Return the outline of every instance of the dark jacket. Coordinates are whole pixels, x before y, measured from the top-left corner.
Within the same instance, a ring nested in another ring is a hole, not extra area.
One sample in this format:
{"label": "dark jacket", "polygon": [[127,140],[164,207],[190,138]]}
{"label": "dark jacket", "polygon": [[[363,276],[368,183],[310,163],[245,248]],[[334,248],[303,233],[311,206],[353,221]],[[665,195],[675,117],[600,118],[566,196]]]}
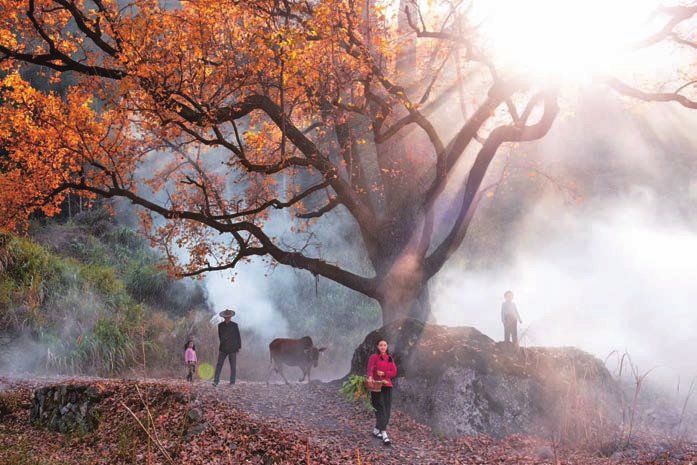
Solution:
{"label": "dark jacket", "polygon": [[239,351],[241,347],[241,340],[238,325],[232,321],[228,323],[223,321],[218,326],[218,333],[220,341],[219,351],[227,353],[231,353]]}

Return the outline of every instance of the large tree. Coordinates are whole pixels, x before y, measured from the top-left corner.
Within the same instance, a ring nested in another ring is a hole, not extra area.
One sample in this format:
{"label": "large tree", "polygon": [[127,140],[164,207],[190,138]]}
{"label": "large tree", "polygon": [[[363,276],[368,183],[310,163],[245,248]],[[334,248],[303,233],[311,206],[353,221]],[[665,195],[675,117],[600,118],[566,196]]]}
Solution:
{"label": "large tree", "polygon": [[[419,9],[416,1],[401,0],[396,20],[391,20],[379,2],[346,0],[260,0],[184,1],[166,6],[152,0],[136,0],[126,3],[113,0],[0,0],[0,62],[7,73],[1,88],[0,139],[8,150],[0,177],[0,219],[4,228],[19,228],[34,211],[54,214],[67,194],[124,198],[141,207],[143,229],[169,253],[173,271],[183,276],[227,269],[258,255],[324,277],[378,300],[385,322],[406,316],[429,319],[428,284],[464,239],[480,198],[488,187],[484,178],[501,146],[541,138],[548,132],[558,112],[557,87],[497,71],[468,18],[466,5],[457,1],[433,14]],[[340,213],[349,218],[360,233],[360,252],[370,263],[373,272],[363,275],[344,264],[321,259],[322,254],[308,245],[316,218]],[[21,77],[38,69],[57,79],[68,73],[74,83],[63,96],[34,89]],[[295,240],[270,234],[267,224],[278,213],[296,216]],[[648,98],[681,100],[664,95],[643,93],[614,80],[607,79],[616,89]],[[178,262],[174,248],[186,250],[187,262]],[[663,40],[678,23],[669,23],[667,32],[650,40]],[[686,19],[694,15],[675,10]]]}

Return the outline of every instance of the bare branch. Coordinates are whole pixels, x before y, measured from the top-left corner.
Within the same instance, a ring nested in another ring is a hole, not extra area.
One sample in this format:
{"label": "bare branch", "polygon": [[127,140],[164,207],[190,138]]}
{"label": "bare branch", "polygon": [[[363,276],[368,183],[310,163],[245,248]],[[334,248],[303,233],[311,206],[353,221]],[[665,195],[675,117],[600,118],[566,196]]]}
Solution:
{"label": "bare branch", "polygon": [[[316,275],[320,275],[370,297],[377,297],[376,284],[375,278],[369,278],[357,275],[320,259],[309,257],[299,252],[285,250],[277,246],[265,232],[257,225],[248,221],[243,221],[232,223],[222,223],[199,212],[170,209],[142,197],[131,191],[117,186],[103,188],[89,185],[84,182],[66,182],[54,191],[54,194],[70,189],[91,192],[106,198],[119,197],[126,198],[134,204],[142,207],[167,219],[178,219],[189,220],[204,224],[222,233],[233,233],[245,231],[251,234],[261,245],[266,255],[270,256],[279,263],[306,270]],[[261,255],[261,250],[254,250],[254,255]]]}
{"label": "bare branch", "polygon": [[[370,66],[371,73],[378,81],[386,91],[400,102],[405,110],[414,118],[414,122],[425,132],[435,150],[436,154],[443,154],[443,144],[435,128],[429,120],[418,110],[416,105],[409,99],[404,88],[393,83],[386,77],[381,67],[376,64],[370,52],[365,45],[350,28],[348,32],[350,43],[345,45],[346,51],[356,58],[362,60]],[[371,95],[366,91],[366,97],[382,100],[373,93]]]}
{"label": "bare branch", "polygon": [[340,178],[337,168],[330,162],[328,158],[322,155],[316,145],[299,129],[294,125],[280,107],[267,97],[256,95],[248,104],[264,111],[271,119],[277,127],[282,128],[290,141],[305,155],[312,165],[318,169],[330,183],[332,187],[343,203],[351,212],[363,230],[370,236],[375,237],[376,233],[373,214],[370,207],[363,202],[353,190],[350,185]]}
{"label": "bare branch", "polygon": [[675,33],[672,33],[670,36],[674,42],[695,49],[697,49],[697,42],[690,41],[680,37]]}
{"label": "bare branch", "polygon": [[444,189],[447,182],[447,174],[456,163],[471,141],[477,137],[477,133],[481,127],[491,116],[494,111],[513,91],[513,87],[507,86],[502,83],[495,83],[490,89],[488,97],[474,113],[458,132],[447,147],[445,152],[440,158],[441,164],[436,167],[436,175],[424,198],[424,206],[425,210],[430,209],[434,203],[436,199]]}
{"label": "bare branch", "polygon": [[220,265],[210,265],[191,271],[179,274],[178,277],[193,277],[210,272],[221,271],[235,268],[241,259],[252,256],[261,256],[266,255],[266,249],[262,247],[247,247],[240,243],[241,247],[240,250],[233,260],[231,262]]}
{"label": "bare branch", "polygon": [[672,35],[676,26],[684,21],[689,19],[697,13],[697,6],[675,6],[671,7],[664,7],[659,9],[658,12],[668,14],[670,18],[660,30],[651,36],[635,44],[635,48],[644,48],[655,44]]}
{"label": "bare branch", "polygon": [[330,199],[326,205],[315,211],[296,215],[297,218],[306,219],[317,218],[332,210],[337,206],[342,203],[335,197]]}
{"label": "bare branch", "polygon": [[[544,136],[549,130],[559,110],[555,91],[549,91],[544,94],[544,111],[539,121],[535,124],[523,126],[515,125],[501,126],[493,130],[478,153],[467,177],[460,212],[450,232],[425,261],[425,269],[428,277],[433,276],[443,265],[447,259],[463,240],[482,194],[480,187],[489,165],[500,146],[506,142],[520,142],[538,139]],[[538,97],[533,97],[534,101]]]}
{"label": "bare branch", "polygon": [[[631,97],[644,101],[651,102],[674,102],[691,109],[697,109],[697,101],[692,100],[676,92],[668,93],[655,93],[645,92],[625,84],[618,79],[614,78],[606,78],[605,83],[619,93]],[[682,90],[684,86],[679,89]]]}
{"label": "bare branch", "polygon": [[697,84],[697,80],[692,80],[688,82],[679,87],[679,88],[673,93],[678,94],[683,90],[689,87]]}
{"label": "bare branch", "polygon": [[374,139],[375,143],[380,144],[385,142],[398,133],[402,129],[407,126],[415,122],[417,120],[413,114],[409,114],[399,120],[393,124],[388,128],[382,132],[374,135]]}
{"label": "bare branch", "polygon": [[287,201],[283,201],[276,199],[272,199],[265,202],[254,208],[240,211],[233,214],[217,215],[212,215],[211,218],[215,220],[227,220],[256,215],[270,208],[279,209],[288,208],[298,203],[315,192],[324,189],[329,186],[328,180],[311,187],[296,195]]}

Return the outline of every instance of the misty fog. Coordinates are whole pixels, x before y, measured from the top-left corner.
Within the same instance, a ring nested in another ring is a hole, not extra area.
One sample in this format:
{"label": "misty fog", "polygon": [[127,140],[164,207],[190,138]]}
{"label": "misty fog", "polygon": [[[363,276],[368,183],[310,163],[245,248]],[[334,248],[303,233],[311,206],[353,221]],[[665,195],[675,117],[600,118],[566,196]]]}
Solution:
{"label": "misty fog", "polygon": [[[655,367],[668,384],[697,375],[697,369],[688,356],[697,349],[697,339],[690,333],[697,325],[697,317],[691,307],[697,299],[697,289],[691,282],[697,274],[697,136],[687,131],[697,120],[689,111],[669,105],[629,103],[591,86],[566,95],[577,111],[565,111],[546,138],[538,142],[500,151],[488,180],[496,180],[505,163],[511,180],[482,201],[466,242],[431,282],[431,298],[434,315],[438,324],[474,326],[496,340],[503,338],[499,312],[503,291],[512,288],[524,322],[520,330],[523,345],[576,346],[604,359],[613,351],[628,352],[642,371]],[[283,336],[301,337],[287,321],[299,307],[311,307],[314,313],[329,311],[328,300],[298,291],[318,285],[309,273],[269,265],[267,261],[254,260],[237,267],[234,272],[208,273],[204,279],[213,311],[234,308],[241,326],[257,334],[260,342]],[[356,256],[357,231],[340,207],[316,222],[310,230],[315,236],[311,244],[321,244],[312,254],[370,274],[364,258]],[[291,241],[293,221],[283,212],[271,218],[269,232],[283,241]],[[348,330],[339,323],[323,327],[309,325],[317,340],[329,340]],[[332,358],[347,369],[354,346],[334,347]],[[343,302],[347,307],[372,303],[369,299],[344,289],[353,298]],[[219,162],[224,154],[212,152],[207,157],[211,166]],[[457,182],[450,183],[454,196],[458,188]],[[442,220],[447,220],[447,212],[439,212]],[[573,185],[573,196],[564,191]],[[539,174],[530,176],[530,166]],[[336,365],[330,371],[339,376]]]}
{"label": "misty fog", "polygon": [[[672,106],[629,104],[615,97],[599,99],[582,90],[573,96],[578,111],[564,114],[546,138],[536,144],[522,145],[511,152],[510,184],[483,201],[463,247],[431,282],[431,297],[434,315],[438,324],[474,326],[496,340],[503,338],[499,312],[503,291],[512,289],[524,322],[519,331],[523,345],[576,346],[604,359],[613,351],[628,352],[641,371],[656,367],[655,376],[669,384],[697,375],[691,355],[697,348],[697,340],[692,333],[697,324],[697,314],[691,309],[697,299],[697,288],[691,283],[697,274],[697,163],[695,152],[696,137],[684,129],[697,122],[694,115]],[[242,264],[232,273],[210,273],[204,278],[215,313],[231,306],[238,312],[235,319],[265,342],[280,336],[301,337],[287,324],[295,309],[311,306],[318,313],[333,310],[318,295],[299,296],[299,287],[315,287],[314,278],[305,272],[270,266],[263,260]],[[314,225],[318,255],[352,268],[364,268],[364,261],[350,254],[357,239],[346,217],[339,208]],[[348,329],[339,324],[315,328],[314,339],[329,340]],[[283,214],[273,219],[270,232],[283,238],[293,222]],[[347,368],[354,347],[334,347],[332,358]],[[573,199],[550,179],[574,186]],[[530,177],[526,166],[533,166],[545,176]],[[484,242],[488,248],[473,251],[471,244]],[[483,265],[475,259],[477,254],[490,256]],[[358,303],[370,300],[349,291]],[[488,177],[495,178],[500,174],[494,171]],[[502,150],[499,161],[508,156]]]}
{"label": "misty fog", "polygon": [[[474,326],[498,341],[504,337],[499,312],[504,290],[512,289],[524,323],[519,329],[523,345],[576,346],[604,359],[614,350],[629,353],[641,372],[657,367],[651,377],[675,388],[678,379],[687,380],[697,375],[693,355],[697,349],[697,312],[693,309],[697,298],[697,186],[697,158],[694,134],[685,131],[697,122],[694,115],[673,106],[628,105],[615,98],[602,100],[580,95],[578,112],[558,121],[546,139],[533,146],[517,149],[538,162],[552,177],[574,182],[578,201],[570,201],[551,181],[528,176],[528,182],[540,185],[541,193],[532,204],[519,204],[509,224],[497,224],[495,235],[506,239],[492,245],[491,255],[506,252],[500,263],[472,270],[467,243],[432,282],[431,292],[434,315],[440,324]],[[481,222],[500,202],[496,195],[484,201],[474,221]],[[466,241],[477,242],[476,233]]]}

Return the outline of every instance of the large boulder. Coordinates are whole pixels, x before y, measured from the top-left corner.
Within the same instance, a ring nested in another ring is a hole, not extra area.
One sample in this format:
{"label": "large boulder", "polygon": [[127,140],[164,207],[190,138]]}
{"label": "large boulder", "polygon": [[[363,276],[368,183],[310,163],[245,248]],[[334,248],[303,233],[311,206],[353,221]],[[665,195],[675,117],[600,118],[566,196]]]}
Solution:
{"label": "large boulder", "polygon": [[589,354],[574,348],[519,348],[510,343],[496,342],[472,327],[448,327],[426,324],[410,318],[391,323],[369,334],[354,353],[351,368],[352,374],[365,374],[368,359],[380,339],[387,340],[398,368],[398,373],[393,394],[396,407],[432,427],[435,432],[451,436],[483,433],[498,437],[520,432],[561,435],[570,438],[592,434],[605,434],[614,430],[621,420],[622,410],[621,390],[602,362]]}

